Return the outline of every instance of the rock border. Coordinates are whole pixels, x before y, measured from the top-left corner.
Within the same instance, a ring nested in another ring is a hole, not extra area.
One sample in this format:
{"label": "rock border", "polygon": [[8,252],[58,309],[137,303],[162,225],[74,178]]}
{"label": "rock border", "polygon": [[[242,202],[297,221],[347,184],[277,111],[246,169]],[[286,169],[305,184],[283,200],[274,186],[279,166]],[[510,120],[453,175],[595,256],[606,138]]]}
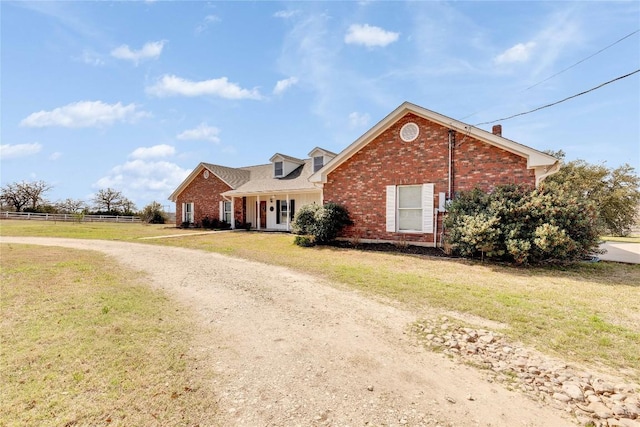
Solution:
{"label": "rock border", "polygon": [[483,329],[464,327],[450,321],[446,316],[438,318],[426,319],[415,323],[412,329],[427,348],[442,352],[467,364],[487,370],[489,381],[503,383],[509,388],[519,390],[535,400],[543,402],[568,413],[581,425],[597,427],[640,427],[640,397],[638,384],[613,383],[590,373],[583,372],[565,363],[513,344],[503,334]]}

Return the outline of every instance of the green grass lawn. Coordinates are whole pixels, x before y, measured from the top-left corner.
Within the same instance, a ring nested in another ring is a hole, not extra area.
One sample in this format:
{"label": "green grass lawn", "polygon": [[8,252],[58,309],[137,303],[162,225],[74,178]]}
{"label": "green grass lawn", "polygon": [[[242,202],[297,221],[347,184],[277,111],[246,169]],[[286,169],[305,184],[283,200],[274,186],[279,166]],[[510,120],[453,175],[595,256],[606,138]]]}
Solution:
{"label": "green grass lawn", "polygon": [[[330,247],[301,248],[293,245],[293,235],[278,233],[231,232],[205,235],[189,234],[188,238],[173,238],[143,241],[150,244],[178,246],[220,253],[236,257],[283,266],[328,279],[335,285],[359,290],[372,296],[388,298],[418,312],[432,308],[475,316],[504,324],[506,328],[502,331],[514,340],[521,341],[542,351],[569,360],[597,366],[634,380],[640,380],[640,266],[605,262],[595,263],[581,263],[564,267],[544,267],[524,268],[471,261],[370,252]],[[129,240],[150,235],[135,228],[143,225],[103,224],[101,230],[92,232],[94,238],[114,238]],[[15,225],[0,221],[0,235],[15,234],[34,235],[27,224]],[[75,231],[65,235],[65,228],[72,230],[73,225],[54,228],[55,235],[68,237],[72,234],[90,238],[92,233]],[[177,231],[158,227],[159,233],[173,234]]]}
{"label": "green grass lawn", "polygon": [[100,253],[14,244],[1,246],[0,353],[0,393],[2,397],[1,426],[37,426],[108,425],[113,426],[154,425],[191,426],[200,423],[210,424],[216,410],[215,398],[209,388],[201,386],[211,374],[201,366],[195,376],[193,355],[188,355],[194,327],[187,310],[145,285],[145,278],[116,264]]}

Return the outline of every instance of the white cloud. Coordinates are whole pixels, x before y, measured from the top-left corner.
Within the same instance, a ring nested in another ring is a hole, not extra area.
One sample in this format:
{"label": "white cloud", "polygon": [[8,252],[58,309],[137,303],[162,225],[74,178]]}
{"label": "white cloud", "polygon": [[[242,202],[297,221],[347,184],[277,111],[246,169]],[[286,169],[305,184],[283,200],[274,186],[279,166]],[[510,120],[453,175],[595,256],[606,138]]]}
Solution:
{"label": "white cloud", "polygon": [[139,158],[114,167],[108,173],[93,184],[93,188],[114,188],[120,190],[128,199],[139,201],[164,201],[175,188],[187,177],[191,170],[182,168],[176,164],[165,161],[146,161]]}
{"label": "white cloud", "polygon": [[523,43],[519,43],[508,49],[493,59],[496,64],[504,64],[520,62],[524,62],[528,61],[531,55],[537,44],[531,41],[524,44]]}
{"label": "white cloud", "polygon": [[105,64],[105,63],[99,55],[93,52],[88,50],[84,50],[81,57],[79,59],[86,64],[94,66],[101,66]]}
{"label": "white cloud", "polygon": [[365,127],[369,124],[370,120],[370,116],[366,113],[364,114],[356,112],[349,113],[349,125],[352,129]]}
{"label": "white cloud", "polygon": [[217,23],[215,22],[220,22],[221,20],[218,16],[214,15],[208,15],[204,18],[204,22],[196,27],[196,33],[201,33],[205,31],[206,31],[210,24]]}
{"label": "white cloud", "polygon": [[384,47],[398,40],[399,36],[399,33],[388,31],[376,26],[353,24],[349,28],[344,40],[348,44],[357,44],[369,47]]}
{"label": "white cloud", "polygon": [[62,153],[60,152],[54,152],[49,156],[49,160],[55,161],[62,157]]}
{"label": "white cloud", "polygon": [[29,144],[4,144],[0,145],[0,159],[4,159],[2,160],[13,158],[24,157],[36,154],[41,151],[42,145],[38,143],[33,143]]}
{"label": "white cloud", "polygon": [[146,88],[146,93],[160,97],[165,96],[179,95],[191,97],[209,95],[217,96],[222,98],[231,99],[261,99],[261,95],[257,89],[244,89],[234,83],[230,83],[227,77],[202,81],[192,81],[178,77],[174,75],[164,75],[155,85]]}
{"label": "white cloud", "polygon": [[273,14],[273,17],[279,18],[286,19],[290,18],[298,14],[300,12],[297,10],[281,10]]}
{"label": "white cloud", "polygon": [[161,144],[150,147],[140,147],[134,150],[129,156],[135,159],[145,159],[166,157],[171,156],[175,154],[175,147],[165,144]]}
{"label": "white cloud", "polygon": [[119,102],[115,104],[107,104],[101,101],[81,101],[48,111],[41,111],[33,113],[21,121],[20,126],[37,127],[58,126],[71,128],[90,127],[111,125],[116,122],[133,122],[140,118],[150,116],[150,113],[138,110],[138,108],[135,104],[123,105]]}
{"label": "white cloud", "polygon": [[147,59],[156,59],[161,55],[165,42],[166,41],[159,41],[155,42],[148,42],[139,50],[131,50],[128,45],[122,45],[112,50],[111,55],[116,58],[125,60],[129,60],[133,62],[137,65],[140,61]]}
{"label": "white cloud", "polygon": [[219,135],[220,131],[217,127],[208,126],[206,123],[202,123],[194,129],[186,130],[176,136],[179,140],[199,140],[210,141],[215,143],[219,143],[220,141]]}
{"label": "white cloud", "polygon": [[273,90],[273,94],[278,95],[282,94],[282,93],[290,87],[298,83],[298,78],[296,77],[289,77],[291,78],[284,79],[277,82]]}

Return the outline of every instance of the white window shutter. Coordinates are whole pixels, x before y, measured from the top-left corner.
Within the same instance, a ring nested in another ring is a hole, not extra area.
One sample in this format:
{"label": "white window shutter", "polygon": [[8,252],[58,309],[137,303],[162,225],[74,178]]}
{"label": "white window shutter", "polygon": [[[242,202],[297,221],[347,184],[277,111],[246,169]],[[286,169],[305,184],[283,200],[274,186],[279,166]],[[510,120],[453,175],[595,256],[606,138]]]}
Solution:
{"label": "white window shutter", "polygon": [[186,203],[182,203],[182,222],[186,222]]}
{"label": "white window shutter", "polygon": [[434,227],[433,221],[434,213],[434,186],[433,182],[428,184],[422,184],[422,208],[423,212],[422,225],[423,223],[422,230],[425,233],[433,233]]}
{"label": "white window shutter", "polygon": [[219,220],[222,221],[224,220],[224,201],[220,201],[219,204]]}
{"label": "white window shutter", "polygon": [[396,232],[396,187],[392,185],[386,187],[386,232]]}

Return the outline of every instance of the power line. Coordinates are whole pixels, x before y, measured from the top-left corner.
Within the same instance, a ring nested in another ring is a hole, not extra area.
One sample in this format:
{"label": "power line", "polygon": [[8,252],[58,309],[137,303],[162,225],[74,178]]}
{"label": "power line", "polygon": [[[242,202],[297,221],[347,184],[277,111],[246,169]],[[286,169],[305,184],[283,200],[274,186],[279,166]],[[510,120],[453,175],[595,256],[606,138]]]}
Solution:
{"label": "power line", "polygon": [[[628,38],[640,32],[640,28],[623,37],[589,56],[566,68],[552,75],[547,78],[524,89],[520,92],[525,92],[557,76],[582,63],[604,51]],[[459,120],[464,120],[479,113],[489,109],[482,109],[484,110],[479,110],[463,117]]]}
{"label": "power line", "polygon": [[528,114],[550,107],[593,91],[616,81],[621,80],[639,72],[640,72],[640,69],[639,69],[632,72],[622,76],[616,78],[601,84],[597,86],[582,92],[552,103],[536,108],[532,110],[520,113],[507,117],[491,121],[479,123],[473,126],[478,126],[482,125],[495,123],[501,121],[505,121],[510,119],[516,117]]}
{"label": "power line", "polygon": [[582,63],[604,51],[622,41],[626,39],[639,32],[640,30],[637,30],[625,36],[611,44],[603,48],[589,56],[566,68],[535,84],[526,88],[525,91],[535,87],[549,80]]}

